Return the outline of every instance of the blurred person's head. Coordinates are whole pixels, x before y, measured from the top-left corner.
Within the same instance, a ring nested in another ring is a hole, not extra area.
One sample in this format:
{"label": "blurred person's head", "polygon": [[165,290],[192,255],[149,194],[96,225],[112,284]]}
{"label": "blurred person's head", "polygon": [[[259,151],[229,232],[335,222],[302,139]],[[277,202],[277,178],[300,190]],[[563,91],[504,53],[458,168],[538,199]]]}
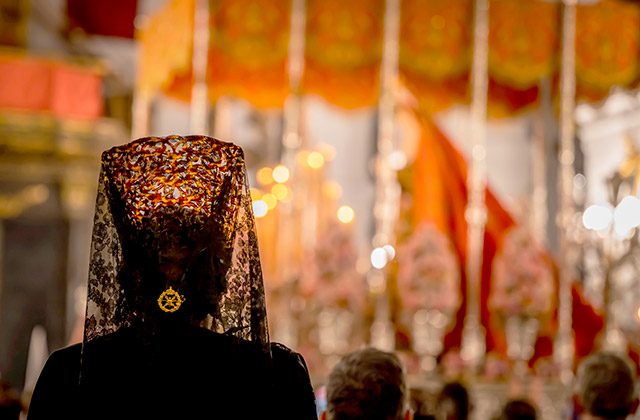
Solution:
{"label": "blurred person's head", "polygon": [[499,420],[537,420],[537,413],[536,409],[529,401],[522,399],[512,399],[507,402],[504,406],[501,413]]}
{"label": "blurred person's head", "polygon": [[471,405],[468,391],[465,385],[459,382],[451,382],[444,385],[439,394],[436,403],[436,420],[468,420],[471,409]]}
{"label": "blurred person's head", "polygon": [[327,406],[326,411],[322,413],[321,419],[326,420],[398,420],[411,418],[411,412],[407,408],[407,387],[404,369],[400,360],[395,354],[378,350],[373,348],[367,348],[346,355],[339,361],[330,374],[326,388],[327,398]]}
{"label": "blurred person's head", "polygon": [[409,404],[412,411],[414,420],[434,420],[433,411],[430,407],[429,401],[429,394],[420,388],[414,387],[409,390]]}
{"label": "blurred person's head", "polygon": [[13,388],[9,382],[0,379],[0,419],[5,420],[18,420],[23,409],[21,398],[17,391]]}
{"label": "blurred person's head", "polygon": [[631,367],[623,358],[612,353],[602,352],[591,355],[582,362],[578,369],[575,386],[575,397],[576,407],[581,419],[596,420],[622,420],[635,413],[638,407],[638,400],[635,390],[635,378]]}

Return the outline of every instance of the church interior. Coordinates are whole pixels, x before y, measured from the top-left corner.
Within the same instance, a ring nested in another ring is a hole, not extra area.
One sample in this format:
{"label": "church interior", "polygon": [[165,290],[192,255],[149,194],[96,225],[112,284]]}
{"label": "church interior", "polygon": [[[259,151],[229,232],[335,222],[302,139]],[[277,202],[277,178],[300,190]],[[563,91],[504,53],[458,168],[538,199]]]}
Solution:
{"label": "church interior", "polygon": [[314,387],[320,391],[337,359],[350,351],[368,345],[396,352],[404,362],[412,389],[428,398],[446,380],[462,378],[473,390],[477,419],[486,419],[509,395],[527,394],[536,402],[542,419],[561,419],[577,363],[595,350],[608,349],[624,353],[640,367],[640,2],[618,0],[95,0],[0,0],[0,377],[28,397],[50,352],[82,340],[91,235],[101,152],[139,137],[202,134],[240,145],[245,153],[263,275],[270,340],[289,346],[304,355]]}

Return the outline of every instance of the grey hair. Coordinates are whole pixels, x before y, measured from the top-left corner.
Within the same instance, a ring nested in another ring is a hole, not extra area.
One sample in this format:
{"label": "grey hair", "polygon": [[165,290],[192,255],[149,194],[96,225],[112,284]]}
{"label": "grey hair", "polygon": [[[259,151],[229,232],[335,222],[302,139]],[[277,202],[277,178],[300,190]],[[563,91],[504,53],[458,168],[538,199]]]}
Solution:
{"label": "grey hair", "polygon": [[371,348],[367,348],[350,353],[343,357],[333,369],[329,377],[327,388],[327,412],[331,420],[397,420],[402,418],[407,401],[407,389],[405,372],[401,361],[395,354]]}
{"label": "grey hair", "polygon": [[624,419],[629,415],[636,397],[635,376],[629,362],[621,356],[610,352],[601,352],[592,355],[585,359],[579,366],[576,379],[575,391],[585,411],[592,415],[598,416],[604,419]]}

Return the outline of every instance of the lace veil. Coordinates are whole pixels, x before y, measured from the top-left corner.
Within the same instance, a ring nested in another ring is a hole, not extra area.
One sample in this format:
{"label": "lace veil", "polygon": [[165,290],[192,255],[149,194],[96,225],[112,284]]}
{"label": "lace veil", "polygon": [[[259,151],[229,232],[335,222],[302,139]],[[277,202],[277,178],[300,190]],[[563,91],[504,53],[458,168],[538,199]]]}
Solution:
{"label": "lace veil", "polygon": [[257,239],[243,152],[238,146],[205,136],[145,137],[107,150],[102,155],[92,240],[83,346],[83,353],[87,344],[116,332],[125,327],[151,335],[162,329],[168,320],[181,322],[256,343],[266,352],[270,351],[263,285]]}

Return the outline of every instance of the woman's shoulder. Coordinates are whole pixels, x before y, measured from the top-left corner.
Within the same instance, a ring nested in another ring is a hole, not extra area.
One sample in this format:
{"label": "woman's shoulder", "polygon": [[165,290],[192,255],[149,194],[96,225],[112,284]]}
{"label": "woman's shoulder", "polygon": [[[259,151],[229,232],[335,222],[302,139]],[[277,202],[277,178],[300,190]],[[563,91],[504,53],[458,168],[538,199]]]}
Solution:
{"label": "woman's shoulder", "polygon": [[75,344],[57,350],[50,354],[40,374],[31,398],[28,419],[33,420],[56,418],[70,418],[71,409],[77,390],[81,359],[81,344]]}
{"label": "woman's shoulder", "polygon": [[272,342],[270,346],[273,364],[274,393],[273,403],[277,406],[279,406],[278,411],[280,418],[301,420],[302,419],[316,419],[315,395],[312,386],[308,369],[304,358],[301,354],[290,348],[280,343]]}
{"label": "woman's shoulder", "polygon": [[57,349],[52,352],[50,357],[63,358],[67,358],[80,355],[82,346],[82,343],[71,344]]}
{"label": "woman's shoulder", "polygon": [[270,346],[272,362],[277,375],[293,375],[303,379],[305,381],[309,381],[309,374],[305,359],[301,354],[285,345],[277,342],[271,342]]}
{"label": "woman's shoulder", "polygon": [[63,388],[68,387],[73,387],[77,384],[80,371],[82,349],[82,345],[79,343],[58,349],[52,352],[49,356],[40,374],[38,382],[46,388],[59,386]]}
{"label": "woman's shoulder", "polygon": [[78,371],[79,367],[82,350],[82,343],[77,343],[60,348],[52,352],[49,356],[45,365],[45,367],[49,366],[51,368],[55,367],[56,369],[60,367],[66,370],[71,369],[77,366],[76,372]]}

